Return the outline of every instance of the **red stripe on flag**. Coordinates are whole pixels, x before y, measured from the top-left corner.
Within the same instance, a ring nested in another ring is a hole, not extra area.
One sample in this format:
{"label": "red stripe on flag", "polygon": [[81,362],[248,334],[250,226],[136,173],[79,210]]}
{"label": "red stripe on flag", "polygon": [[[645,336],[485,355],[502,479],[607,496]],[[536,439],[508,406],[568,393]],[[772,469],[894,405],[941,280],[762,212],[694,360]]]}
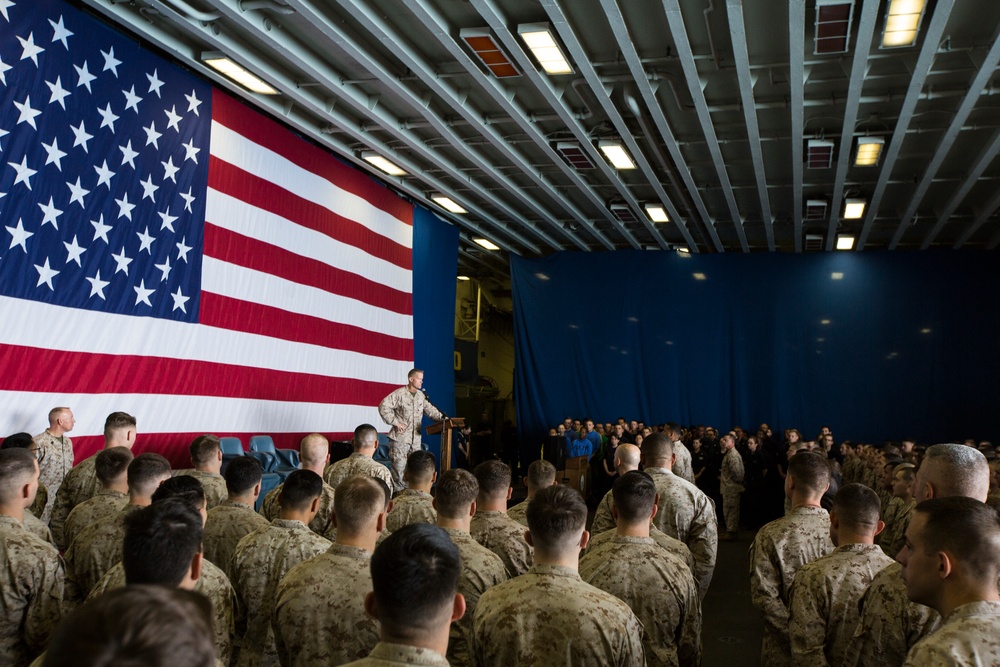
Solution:
{"label": "red stripe on flag", "polygon": [[314,146],[272,120],[267,118],[217,89],[213,88],[212,110],[213,120],[236,132],[257,144],[282,156],[304,169],[317,174],[340,187],[363,198],[370,203],[409,225],[413,225],[413,210],[412,206],[357,168],[343,163],[325,149]]}
{"label": "red stripe on flag", "polygon": [[69,394],[154,394],[217,397],[367,406],[376,405],[397,386],[391,384],[256,368],[211,362],[167,358],[70,352],[18,346],[0,346],[0,367],[26,369],[23,374],[8,378],[4,389],[12,391],[41,392],[57,391]]}
{"label": "red stripe on flag", "polygon": [[213,155],[210,159],[208,184],[211,188],[293,222],[303,227],[314,230],[341,242],[354,246],[374,256],[406,269],[412,269],[412,250],[350,219],[286,190],[279,186],[231,164]]}
{"label": "red stripe on flag", "polygon": [[207,255],[234,264],[265,273],[271,274],[299,284],[313,287],[397,313],[412,315],[412,295],[373,281],[313,259],[303,257],[289,251],[237,233],[206,221],[203,252]]}
{"label": "red stripe on flag", "polygon": [[269,306],[236,299],[202,291],[199,322],[204,325],[276,338],[293,342],[311,344],[333,349],[343,350],[400,361],[411,361],[413,357],[413,341],[367,330],[360,327],[333,322],[320,318],[290,312]]}

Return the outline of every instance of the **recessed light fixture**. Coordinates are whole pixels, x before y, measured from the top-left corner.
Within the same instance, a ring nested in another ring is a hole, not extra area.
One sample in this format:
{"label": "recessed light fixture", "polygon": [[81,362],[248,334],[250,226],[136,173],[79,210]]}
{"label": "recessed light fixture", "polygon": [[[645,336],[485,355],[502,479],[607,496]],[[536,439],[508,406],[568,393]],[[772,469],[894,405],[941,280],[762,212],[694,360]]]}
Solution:
{"label": "recessed light fixture", "polygon": [[808,169],[826,169],[831,167],[834,153],[834,146],[833,142],[824,140],[812,139],[807,141],[807,145],[806,160]]}
{"label": "recessed light fixture", "polygon": [[700,272],[696,272],[692,274],[695,280],[703,281],[706,280],[706,276],[704,273]]}
{"label": "recessed light fixture", "polygon": [[932,329],[930,328],[922,328],[920,332],[923,334],[930,334],[932,331]]}
{"label": "recessed light fixture", "polygon": [[460,275],[456,277],[458,281],[470,281],[470,277],[465,275]]}
{"label": "recessed light fixture", "polygon": [[476,238],[472,240],[477,244],[486,249],[491,251],[495,251],[500,250],[499,246],[485,238]]}
{"label": "recessed light fixture", "polygon": [[866,205],[866,201],[862,199],[846,199],[843,217],[845,219],[860,219],[864,214]]}
{"label": "recessed light fixture", "polygon": [[392,162],[376,152],[370,151],[364,151],[359,154],[362,159],[387,174],[393,176],[405,176],[407,172]]}
{"label": "recessed light fixture", "polygon": [[656,222],[669,222],[669,217],[663,206],[659,204],[645,204],[644,208],[651,221]]}
{"label": "recessed light fixture", "polygon": [[551,75],[570,74],[574,71],[555,38],[548,23],[519,24],[518,32],[521,37],[545,72]]}
{"label": "recessed light fixture", "polygon": [[828,205],[826,200],[820,199],[810,199],[806,201],[806,207],[805,218],[809,220],[823,220],[826,218]]}
{"label": "recessed light fixture", "polygon": [[546,281],[550,280],[550,277],[546,274],[542,272],[538,272],[534,274],[536,278],[540,279],[538,280]]}
{"label": "recessed light fixture", "polygon": [[823,325],[829,325],[831,322],[831,320],[829,319],[823,319],[819,322]]}
{"label": "recessed light fixture", "polygon": [[689,255],[690,253],[690,249],[686,246],[676,246],[676,251],[684,255]]}
{"label": "recessed light fixture", "polygon": [[594,169],[595,165],[579,143],[574,141],[561,141],[556,143],[555,150],[574,168],[578,170],[587,170]]}
{"label": "recessed light fixture", "polygon": [[850,250],[854,248],[855,237],[851,235],[838,235],[837,239],[836,248],[838,250]]}
{"label": "recessed light fixture", "polygon": [[639,220],[629,205],[622,203],[611,203],[609,208],[614,217],[620,221],[627,224],[640,222]]}
{"label": "recessed light fixture", "polygon": [[926,4],[925,0],[891,0],[888,5],[882,37],[881,48],[893,48],[913,46],[916,41]]}
{"label": "recessed light fixture", "polygon": [[853,0],[816,0],[814,54],[822,55],[848,52],[854,4]]}
{"label": "recessed light fixture", "polygon": [[223,53],[215,51],[201,53],[201,60],[207,65],[250,91],[266,95],[278,95],[278,91],[258,77],[236,63]]}
{"label": "recessed light fixture", "polygon": [[439,193],[433,193],[430,197],[432,201],[433,201],[446,210],[456,214],[464,214],[468,212],[465,209],[448,197]]}
{"label": "recessed light fixture", "polygon": [[875,166],[878,164],[885,142],[883,138],[879,137],[858,137],[858,143],[854,165],[862,167],[871,166]]}
{"label": "recessed light fixture", "polygon": [[636,165],[620,141],[614,140],[601,140],[598,144],[599,149],[601,150],[609,161],[616,169],[623,170],[635,169]]}
{"label": "recessed light fixture", "polygon": [[831,275],[831,279],[834,280],[841,280],[845,277],[843,272],[832,272]]}

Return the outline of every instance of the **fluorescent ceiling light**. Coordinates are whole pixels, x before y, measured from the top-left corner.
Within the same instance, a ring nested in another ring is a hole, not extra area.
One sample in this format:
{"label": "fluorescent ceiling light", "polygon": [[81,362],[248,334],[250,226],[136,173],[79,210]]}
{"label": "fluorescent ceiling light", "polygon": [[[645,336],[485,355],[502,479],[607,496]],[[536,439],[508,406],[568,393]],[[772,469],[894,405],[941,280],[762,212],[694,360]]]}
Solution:
{"label": "fluorescent ceiling light", "polygon": [[261,79],[234,62],[222,52],[203,52],[200,59],[206,64],[250,91],[266,95],[277,95],[279,92]]}
{"label": "fluorescent ceiling light", "polygon": [[489,71],[498,78],[504,78],[520,76],[519,72],[498,44],[489,28],[462,28],[460,32],[460,37],[470,48]]}
{"label": "fluorescent ceiling light", "polygon": [[463,275],[460,275],[456,277],[458,281],[469,281],[471,277]]}
{"label": "fluorescent ceiling light", "polygon": [[866,201],[862,199],[846,199],[843,217],[845,219],[860,219],[864,214],[866,205]]}
{"label": "fluorescent ceiling light", "polygon": [[615,140],[601,140],[598,144],[599,149],[603,152],[606,157],[616,169],[623,170],[635,169],[636,167],[634,162],[620,142]]}
{"label": "fluorescent ceiling light", "polygon": [[675,250],[679,253],[686,254],[690,254],[690,249],[686,246],[678,246]]}
{"label": "fluorescent ceiling light", "polygon": [[845,277],[843,272],[832,272],[831,275],[831,279],[834,280],[841,280]]}
{"label": "fluorescent ceiling light", "polygon": [[668,222],[669,218],[663,206],[658,204],[646,204],[644,208],[651,221],[656,222]]}
{"label": "fluorescent ceiling light", "polygon": [[850,235],[838,235],[837,240],[836,246],[837,250],[850,250],[854,248],[855,237]]}
{"label": "fluorescent ceiling light", "polygon": [[376,152],[368,151],[363,151],[360,155],[362,159],[387,174],[394,176],[403,176],[408,173]]}
{"label": "fluorescent ceiling light", "polygon": [[485,238],[476,238],[472,240],[477,244],[486,249],[492,251],[496,251],[501,250],[499,246]]}
{"label": "fluorescent ceiling light", "polygon": [[876,166],[880,158],[885,142],[883,138],[879,137],[859,137],[854,166]]}
{"label": "fluorescent ceiling light", "polygon": [[706,276],[704,273],[700,272],[696,272],[692,274],[695,279],[701,281],[702,281],[706,280]]}
{"label": "fluorescent ceiling light", "polygon": [[534,23],[518,25],[518,32],[545,72],[552,75],[570,74],[574,71],[552,33],[548,23]]}
{"label": "fluorescent ceiling light", "polygon": [[892,48],[914,46],[925,9],[925,0],[891,0],[887,10],[881,45],[882,48]]}
{"label": "fluorescent ceiling light", "polygon": [[819,322],[823,325],[829,325],[831,322],[831,320],[829,319],[823,319]]}
{"label": "fluorescent ceiling light", "polygon": [[437,193],[430,196],[433,201],[446,210],[456,214],[465,214],[467,211],[447,196]]}

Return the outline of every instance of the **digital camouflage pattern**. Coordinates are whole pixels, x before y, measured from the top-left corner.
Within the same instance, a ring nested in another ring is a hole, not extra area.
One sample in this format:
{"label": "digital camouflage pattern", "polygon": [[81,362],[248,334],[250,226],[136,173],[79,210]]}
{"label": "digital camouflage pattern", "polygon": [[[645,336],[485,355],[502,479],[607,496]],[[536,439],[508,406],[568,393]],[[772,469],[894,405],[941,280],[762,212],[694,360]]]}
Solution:
{"label": "digital camouflage pattern", "polygon": [[672,468],[672,472],[680,477],[693,484],[695,482],[693,470],[692,455],[686,446],[681,441],[676,441],[672,444],[675,456],[675,460]]}
{"label": "digital camouflage pattern", "polygon": [[426,667],[449,667],[449,662],[441,655],[429,649],[384,642],[379,642],[367,657],[349,664],[344,667],[395,667],[401,665],[414,665]]}
{"label": "digital camouflage pattern", "polygon": [[528,571],[533,563],[533,550],[524,539],[525,527],[508,517],[505,513],[497,511],[476,512],[471,521],[470,532],[475,541],[499,556],[511,577],[516,577]]}
{"label": "digital camouflage pattern", "polygon": [[859,620],[858,601],[877,573],[894,562],[884,554],[877,545],[847,544],[836,548],[832,553],[801,567],[795,576],[790,592],[789,634],[792,652],[792,664],[796,667],[841,666],[845,661],[847,649]]}
{"label": "digital camouflage pattern", "polygon": [[[421,426],[423,414],[435,420],[443,420],[445,416],[427,400],[423,391],[410,392],[408,387],[402,387],[393,391],[381,401],[378,410],[383,421],[391,426],[388,436],[390,443],[389,453],[393,488],[398,491],[407,487],[403,479],[407,457],[410,453],[421,449]],[[396,424],[402,424],[405,428],[399,429]]]}
{"label": "digital camouflage pattern", "polygon": [[[334,488],[324,482],[320,499],[319,509],[316,515],[310,522],[309,527],[314,532],[329,539],[335,529],[332,520],[334,509]],[[270,522],[280,517],[280,509],[279,496],[283,486],[283,482],[266,495],[261,507],[260,513]]]}
{"label": "digital camouflage pattern", "polygon": [[1000,665],[1000,601],[980,601],[959,606],[944,620],[939,629],[916,643],[907,655],[904,667],[960,667],[968,665]]}
{"label": "digital camouflage pattern", "polygon": [[905,542],[905,534],[916,505],[916,500],[905,501],[897,497],[893,497],[887,510],[881,519],[885,522],[885,527],[878,537],[878,542],[887,556],[894,558],[902,548]]}
{"label": "digital camouflage pattern", "polygon": [[207,509],[211,509],[220,505],[228,498],[228,491],[224,477],[220,474],[196,470],[198,469],[182,469],[174,472],[174,476],[186,475],[195,478],[202,484],[206,497]]}
{"label": "digital camouflage pattern", "polygon": [[29,510],[24,510],[23,517],[23,526],[26,530],[46,543],[56,547],[54,539],[49,528]]}
{"label": "digital camouflage pattern", "polygon": [[613,504],[613,492],[609,490],[602,499],[597,507],[591,528],[591,533],[596,535],[615,528],[617,525],[612,512]]}
{"label": "digital camouflage pattern", "polygon": [[701,663],[701,631],[702,619],[699,592],[695,581],[687,564],[655,543],[652,538],[616,535],[588,552],[580,561],[580,576],[587,582],[625,602],[642,624],[645,656],[647,667],[695,667]]}
{"label": "digital camouflage pattern", "polygon": [[797,572],[804,565],[831,553],[835,548],[830,537],[830,521],[828,512],[820,507],[797,507],[785,516],[767,524],[759,530],[749,551],[751,601],[761,614],[764,624],[764,634],[761,652],[761,665],[783,667],[791,664],[791,648],[788,633],[789,605],[789,590]]}
{"label": "digital camouflage pattern", "polygon": [[79,504],[94,496],[101,488],[95,472],[96,453],[80,462],[68,472],[58,489],[54,494],[49,525],[58,546],[63,549],[68,547],[64,535],[64,524],[70,512]]}
{"label": "digital camouflage pattern", "polygon": [[95,496],[77,505],[69,514],[64,525],[64,537],[67,545],[71,544],[79,533],[84,529],[100,520],[117,513],[124,509],[129,500],[127,494],[102,488]]}
{"label": "digital camouflage pattern", "polygon": [[[35,499],[29,507],[27,508],[35,518],[41,517],[47,506],[48,505],[49,495],[47,488],[43,482],[39,479],[38,488]],[[48,518],[44,523],[48,524]]]}
{"label": "digital camouflage pattern", "polygon": [[523,575],[489,589],[480,598],[473,624],[473,646],[474,664],[478,667],[509,667],[515,665],[594,667],[613,665],[617,667],[644,667],[645,661],[642,639],[643,626],[626,604],[617,598],[583,581],[576,570],[556,565],[536,565]]}
{"label": "digital camouflage pattern", "polygon": [[741,455],[735,447],[728,450],[723,458],[721,466],[720,483],[721,494],[723,498],[723,514],[727,531],[736,532],[739,526],[740,510],[740,496],[744,490],[743,484],[745,475],[744,466]]}
{"label": "digital camouflage pattern", "polygon": [[530,499],[526,499],[520,503],[508,508],[507,513],[508,517],[519,523],[523,526],[527,527],[527,520],[526,515],[527,509]]}
{"label": "digital camouflage pattern", "polygon": [[67,578],[66,591],[66,601],[69,606],[74,606],[85,598],[107,572],[117,563],[121,561],[124,536],[124,519],[128,514],[142,508],[135,505],[127,505],[121,511],[98,521],[81,531],[65,554]]}
{"label": "digital camouflage pattern", "polygon": [[253,506],[246,504],[227,500],[208,511],[203,533],[204,557],[218,566],[231,578],[230,561],[239,541],[254,531],[271,525],[266,519],[254,511]]}
{"label": "digital camouflage pattern", "polygon": [[[677,557],[687,565],[693,576],[695,564],[692,553],[687,545],[665,534],[651,524],[649,536],[655,545],[667,551]],[[591,536],[585,553],[589,553],[605,543],[614,539],[617,535],[617,527],[599,534]]]}
{"label": "digital camouflage pattern", "polygon": [[414,489],[403,489],[393,500],[393,506],[386,518],[386,528],[393,532],[407,525],[415,523],[433,524],[436,520],[436,513],[432,506],[433,498],[430,494]]}
{"label": "digital camouflage pattern", "polygon": [[355,452],[347,458],[327,466],[323,476],[325,481],[334,488],[347,479],[354,476],[361,475],[381,479],[389,486],[390,492],[394,490],[391,473],[388,467],[375,461],[371,457]]}
{"label": "digital camouflage pattern", "polygon": [[[65,477],[73,467],[74,459],[74,452],[71,437],[64,435],[57,438],[46,430],[35,436],[33,440],[37,447],[37,457],[39,461],[39,481],[43,483],[50,494],[55,497]],[[43,512],[35,515],[47,524],[51,520],[52,506],[43,506]]]}

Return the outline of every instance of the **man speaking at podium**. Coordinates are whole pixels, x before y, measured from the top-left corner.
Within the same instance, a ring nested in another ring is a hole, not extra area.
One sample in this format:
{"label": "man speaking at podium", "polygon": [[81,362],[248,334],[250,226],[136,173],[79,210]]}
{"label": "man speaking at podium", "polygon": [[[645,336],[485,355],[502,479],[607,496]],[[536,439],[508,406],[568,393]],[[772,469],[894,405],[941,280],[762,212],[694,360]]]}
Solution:
{"label": "man speaking at podium", "polygon": [[430,402],[422,389],[424,372],[419,369],[411,369],[408,374],[408,385],[392,392],[382,400],[379,406],[379,413],[384,422],[392,426],[388,436],[390,443],[390,467],[395,491],[406,488],[403,476],[407,458],[410,453],[421,448],[421,421],[424,414],[438,422],[448,418]]}

